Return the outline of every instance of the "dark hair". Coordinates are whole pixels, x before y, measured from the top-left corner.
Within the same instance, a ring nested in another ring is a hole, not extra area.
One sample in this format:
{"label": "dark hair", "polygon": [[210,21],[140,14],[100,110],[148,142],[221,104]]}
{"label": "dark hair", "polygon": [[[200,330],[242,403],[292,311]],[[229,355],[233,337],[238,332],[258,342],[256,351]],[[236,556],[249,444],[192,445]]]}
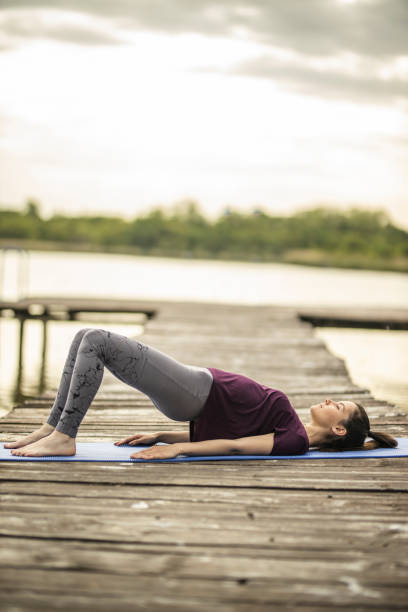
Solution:
{"label": "dark hair", "polygon": [[[343,436],[338,436],[332,435],[319,445],[318,450],[323,451],[367,450],[371,450],[380,447],[389,447],[393,448],[398,445],[397,440],[387,433],[381,432],[372,432],[370,429],[370,424],[368,416],[364,408],[361,404],[354,402],[358,408],[353,413],[348,420],[341,423],[346,429],[347,433]],[[366,437],[372,438],[370,442],[365,442]]]}

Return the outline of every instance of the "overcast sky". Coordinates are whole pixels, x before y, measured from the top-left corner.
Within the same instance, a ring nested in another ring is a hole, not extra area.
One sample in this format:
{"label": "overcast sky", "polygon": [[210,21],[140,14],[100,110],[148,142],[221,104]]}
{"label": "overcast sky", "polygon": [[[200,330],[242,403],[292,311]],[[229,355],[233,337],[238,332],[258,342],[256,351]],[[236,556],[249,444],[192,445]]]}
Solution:
{"label": "overcast sky", "polygon": [[213,216],[230,206],[247,211],[259,206],[269,213],[284,214],[316,204],[384,208],[398,225],[408,226],[408,0],[110,0],[0,1],[0,204],[20,208],[29,197],[40,201],[42,213],[117,213],[132,217],[156,205],[168,205],[186,198],[197,200],[206,214]]}

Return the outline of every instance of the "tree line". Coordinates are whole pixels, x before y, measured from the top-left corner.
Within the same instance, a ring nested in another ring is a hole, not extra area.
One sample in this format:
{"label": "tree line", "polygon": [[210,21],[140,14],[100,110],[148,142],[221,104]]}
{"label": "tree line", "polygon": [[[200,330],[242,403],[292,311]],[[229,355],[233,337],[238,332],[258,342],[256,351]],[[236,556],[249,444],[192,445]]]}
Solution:
{"label": "tree line", "polygon": [[320,206],[286,216],[271,215],[259,209],[247,214],[228,208],[213,221],[203,215],[195,202],[184,202],[169,209],[155,208],[130,220],[117,216],[71,216],[56,214],[46,219],[41,217],[37,202],[28,201],[22,211],[0,209],[0,238],[3,244],[10,242],[52,244],[54,248],[89,249],[107,252],[129,252],[150,255],[221,258],[262,261],[283,261],[319,265],[334,265],[380,269],[396,269],[408,271],[408,232],[395,226],[383,211],[371,211],[355,208],[344,211]]}

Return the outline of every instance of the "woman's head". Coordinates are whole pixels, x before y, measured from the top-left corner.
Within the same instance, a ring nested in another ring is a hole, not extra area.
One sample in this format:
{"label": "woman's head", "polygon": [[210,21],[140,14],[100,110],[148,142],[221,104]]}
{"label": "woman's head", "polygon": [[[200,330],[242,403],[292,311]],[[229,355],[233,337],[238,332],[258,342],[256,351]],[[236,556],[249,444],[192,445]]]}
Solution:
{"label": "woman's head", "polygon": [[[363,406],[359,403],[346,400],[336,402],[330,399],[326,399],[323,403],[311,406],[312,425],[321,429],[322,435],[318,443],[319,450],[326,450],[339,451],[355,449],[362,449],[369,450],[380,446],[389,447],[397,447],[397,442],[391,435],[381,432],[372,432],[370,428],[370,424],[368,416]],[[374,440],[365,444],[366,437],[370,437]]]}

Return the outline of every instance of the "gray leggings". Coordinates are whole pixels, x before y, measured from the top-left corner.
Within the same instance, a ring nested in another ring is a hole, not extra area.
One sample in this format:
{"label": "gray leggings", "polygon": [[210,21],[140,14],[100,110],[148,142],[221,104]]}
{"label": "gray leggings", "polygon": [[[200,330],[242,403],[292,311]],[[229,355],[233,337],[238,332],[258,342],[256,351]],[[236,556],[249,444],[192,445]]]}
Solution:
{"label": "gray leggings", "polygon": [[209,369],[185,365],[151,347],[122,335],[100,329],[82,329],[75,335],[68,354],[56,398],[47,422],[58,431],[75,438],[80,424],[93,400],[102,381],[105,366],[120,380],[146,394],[160,411],[169,418],[176,421],[187,421],[195,419],[202,409],[209,394],[213,379]]}

